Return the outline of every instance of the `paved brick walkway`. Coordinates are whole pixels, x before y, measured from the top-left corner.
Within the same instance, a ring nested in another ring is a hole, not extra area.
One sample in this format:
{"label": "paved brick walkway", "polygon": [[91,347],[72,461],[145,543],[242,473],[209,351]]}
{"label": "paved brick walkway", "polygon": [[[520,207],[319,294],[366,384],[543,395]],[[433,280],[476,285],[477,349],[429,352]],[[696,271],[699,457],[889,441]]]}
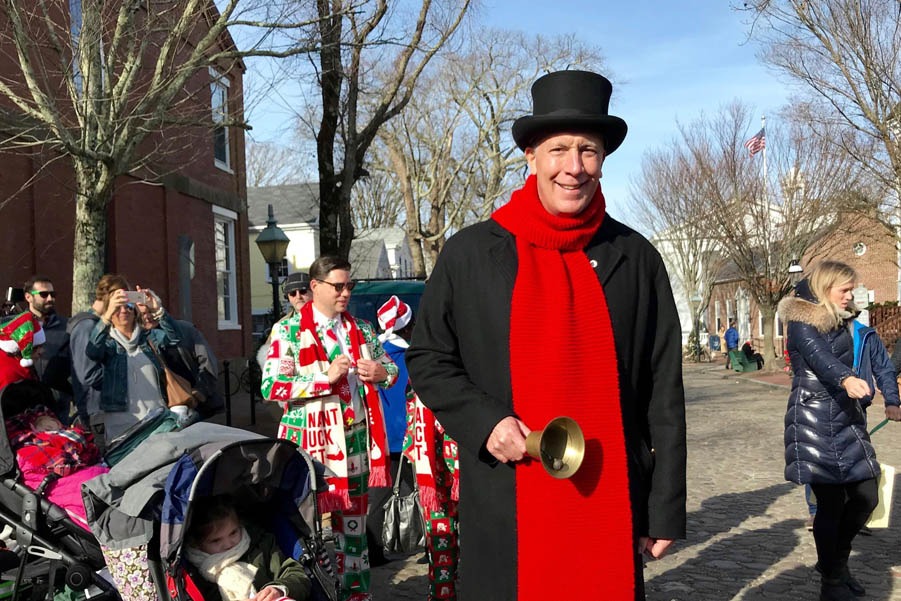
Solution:
{"label": "paved brick walkway", "polygon": [[[688,540],[679,542],[671,554],[662,560],[647,564],[648,601],[816,600],[819,580],[814,570],[815,550],[812,536],[804,527],[806,512],[802,489],[783,480],[783,418],[790,381],[786,375],[738,374],[724,370],[722,363],[685,365],[689,454]],[[897,524],[901,493],[894,500],[895,527],[856,540],[850,566],[868,590],[866,601],[901,601],[901,577],[893,577],[892,566],[901,564],[901,531]],[[427,566],[412,557],[372,569],[372,586],[376,600],[425,600]],[[873,436],[880,459],[892,465],[901,466],[901,424],[892,423]],[[258,408],[258,430],[271,435],[274,431],[277,413]],[[233,426],[246,425],[246,398],[236,399]],[[871,420],[881,420],[881,406],[870,409]]]}

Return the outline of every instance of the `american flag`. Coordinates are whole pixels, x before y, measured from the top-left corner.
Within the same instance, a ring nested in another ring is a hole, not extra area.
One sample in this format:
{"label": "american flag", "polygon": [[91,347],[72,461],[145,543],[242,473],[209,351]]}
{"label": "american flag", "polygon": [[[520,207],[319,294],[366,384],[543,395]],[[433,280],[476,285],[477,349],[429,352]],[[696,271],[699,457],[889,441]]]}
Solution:
{"label": "american flag", "polygon": [[765,129],[761,127],[761,130],[745,142],[744,145],[748,150],[751,157],[765,148],[766,144]]}

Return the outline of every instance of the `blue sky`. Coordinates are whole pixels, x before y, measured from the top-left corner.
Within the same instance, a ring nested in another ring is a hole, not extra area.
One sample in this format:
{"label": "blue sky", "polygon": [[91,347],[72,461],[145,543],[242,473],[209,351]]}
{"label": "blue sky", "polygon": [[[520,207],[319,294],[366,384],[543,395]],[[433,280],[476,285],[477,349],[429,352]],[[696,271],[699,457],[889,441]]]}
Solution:
{"label": "blue sky", "polygon": [[[745,102],[759,114],[775,115],[776,110],[787,102],[788,88],[756,60],[756,46],[746,40],[745,13],[731,10],[731,0],[685,0],[678,2],[661,2],[657,0],[634,0],[630,2],[586,1],[555,2],[531,0],[517,0],[515,12],[508,10],[512,2],[487,0],[485,16],[491,24],[550,34],[573,33],[580,39],[598,46],[606,59],[615,86],[609,112],[625,119],[629,126],[629,133],[621,148],[606,161],[602,183],[610,213],[625,217],[631,181],[640,174],[642,156],[645,152],[666,143],[678,135],[678,122],[688,124],[704,113],[711,115],[735,99]],[[748,138],[760,128],[756,119]]]}
{"label": "blue sky", "polygon": [[[605,163],[602,183],[610,213],[625,218],[631,181],[639,175],[644,152],[666,143],[677,135],[677,122],[688,124],[703,113],[711,115],[735,99],[745,102],[759,114],[775,115],[776,110],[787,102],[788,87],[756,60],[756,46],[746,40],[745,13],[733,11],[730,0],[684,0],[680,2],[662,2],[658,0],[634,0],[627,2],[572,0],[563,3],[550,0],[485,0],[478,19],[490,26],[551,35],[572,33],[585,42],[598,46],[606,59],[614,86],[610,112],[625,119],[630,128],[623,146]],[[290,142],[283,120],[277,117],[279,111],[269,105],[252,110],[253,139]],[[759,129],[756,119],[748,134],[748,138]],[[255,118],[266,114],[270,119]]]}

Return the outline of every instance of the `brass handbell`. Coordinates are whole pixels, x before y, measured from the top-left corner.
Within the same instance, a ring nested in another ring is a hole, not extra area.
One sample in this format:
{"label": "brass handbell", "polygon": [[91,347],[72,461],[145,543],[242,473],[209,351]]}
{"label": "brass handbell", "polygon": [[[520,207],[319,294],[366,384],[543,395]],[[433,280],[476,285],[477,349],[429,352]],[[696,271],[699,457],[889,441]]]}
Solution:
{"label": "brass handbell", "polygon": [[585,450],[585,441],[580,426],[572,418],[561,416],[550,421],[543,430],[538,430],[530,432],[526,439],[526,449],[528,455],[541,461],[544,468],[552,477],[560,479],[568,478],[575,474],[583,461]]}

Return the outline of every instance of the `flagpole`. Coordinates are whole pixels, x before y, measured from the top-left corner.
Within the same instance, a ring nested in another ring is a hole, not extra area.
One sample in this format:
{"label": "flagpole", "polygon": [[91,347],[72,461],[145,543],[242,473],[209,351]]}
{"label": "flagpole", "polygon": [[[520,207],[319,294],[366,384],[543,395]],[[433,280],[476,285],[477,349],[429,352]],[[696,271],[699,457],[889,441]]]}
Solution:
{"label": "flagpole", "polygon": [[[766,144],[764,144],[762,149],[763,159],[763,195],[765,206],[767,201],[767,157]],[[762,130],[763,134],[765,137],[766,118],[763,114],[761,118]]]}

